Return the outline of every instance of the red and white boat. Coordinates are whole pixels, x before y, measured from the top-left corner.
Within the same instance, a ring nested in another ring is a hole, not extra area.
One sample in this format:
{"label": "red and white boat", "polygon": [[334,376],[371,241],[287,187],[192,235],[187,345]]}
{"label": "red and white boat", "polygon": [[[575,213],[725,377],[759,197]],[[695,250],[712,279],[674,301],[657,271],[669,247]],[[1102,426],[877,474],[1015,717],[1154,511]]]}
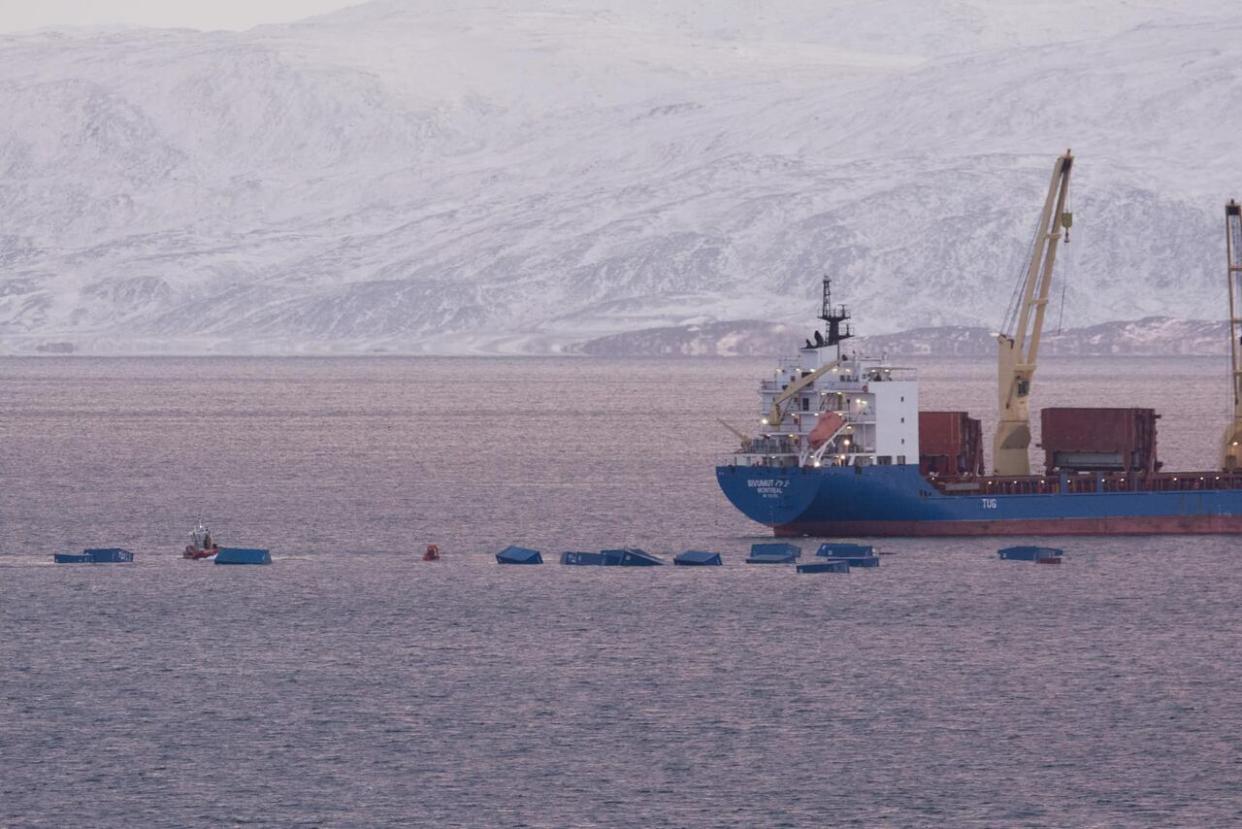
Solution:
{"label": "red and white boat", "polygon": [[191,543],[184,548],[183,558],[191,560],[206,559],[215,556],[219,551],[219,546],[213,539],[209,529],[200,520],[198,524],[190,534]]}

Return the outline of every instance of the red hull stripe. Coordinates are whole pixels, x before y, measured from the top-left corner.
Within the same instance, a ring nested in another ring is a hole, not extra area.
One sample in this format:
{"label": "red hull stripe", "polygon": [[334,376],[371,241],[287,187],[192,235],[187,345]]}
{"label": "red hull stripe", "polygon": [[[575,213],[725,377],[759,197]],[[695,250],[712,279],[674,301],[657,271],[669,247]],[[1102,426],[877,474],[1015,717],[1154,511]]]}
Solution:
{"label": "red hull stripe", "polygon": [[811,536],[898,537],[1043,535],[1111,535],[1200,534],[1242,534],[1242,516],[1149,516],[989,521],[846,521],[798,522],[774,527],[774,534],[779,537]]}

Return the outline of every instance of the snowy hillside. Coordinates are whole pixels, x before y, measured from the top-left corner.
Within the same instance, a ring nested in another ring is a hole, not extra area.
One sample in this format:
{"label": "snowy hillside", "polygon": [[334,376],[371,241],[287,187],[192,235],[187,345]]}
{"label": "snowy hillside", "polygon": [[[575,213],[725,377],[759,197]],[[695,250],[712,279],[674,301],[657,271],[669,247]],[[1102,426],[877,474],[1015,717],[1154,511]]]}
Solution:
{"label": "snowy hillside", "polygon": [[424,0],[370,3],[300,23],[239,33],[176,31],[38,32],[0,41],[0,351],[159,352],[542,352],[626,332],[759,319],[800,325],[814,317],[821,273],[831,274],[863,331],[874,335],[927,326],[997,326],[1011,294],[1056,154],[1074,147],[1073,239],[1061,259],[1065,328],[1158,315],[1214,320],[1223,316],[1221,204],[1242,189],[1242,10],[1207,2],[923,0],[743,2],[739,0],[479,0],[474,4]]}

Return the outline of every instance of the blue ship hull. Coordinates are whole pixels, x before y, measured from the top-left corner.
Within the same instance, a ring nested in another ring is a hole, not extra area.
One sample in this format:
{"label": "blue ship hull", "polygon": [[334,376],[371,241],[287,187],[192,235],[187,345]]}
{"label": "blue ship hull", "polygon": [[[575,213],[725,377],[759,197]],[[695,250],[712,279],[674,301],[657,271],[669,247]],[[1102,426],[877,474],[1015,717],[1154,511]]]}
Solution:
{"label": "blue ship hull", "polygon": [[[1006,494],[987,492],[942,492],[920,473],[917,465],[806,468],[798,467],[717,466],[717,480],[728,499],[749,518],[773,528],[776,536],[938,536],[1216,534],[1242,533],[1242,487],[1242,480],[1202,484],[1203,488],[1150,491],[1061,492],[1055,479],[1039,494]],[[1192,476],[1177,486],[1197,487]]]}

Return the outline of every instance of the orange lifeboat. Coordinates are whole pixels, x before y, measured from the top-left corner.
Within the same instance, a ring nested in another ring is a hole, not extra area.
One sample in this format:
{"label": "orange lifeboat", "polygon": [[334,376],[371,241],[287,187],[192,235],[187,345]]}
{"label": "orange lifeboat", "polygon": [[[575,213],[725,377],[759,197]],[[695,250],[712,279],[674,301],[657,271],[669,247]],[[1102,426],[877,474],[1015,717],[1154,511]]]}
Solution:
{"label": "orange lifeboat", "polygon": [[827,411],[821,414],[809,436],[809,441],[812,448],[817,449],[837,434],[846,424],[846,420],[839,412]]}

